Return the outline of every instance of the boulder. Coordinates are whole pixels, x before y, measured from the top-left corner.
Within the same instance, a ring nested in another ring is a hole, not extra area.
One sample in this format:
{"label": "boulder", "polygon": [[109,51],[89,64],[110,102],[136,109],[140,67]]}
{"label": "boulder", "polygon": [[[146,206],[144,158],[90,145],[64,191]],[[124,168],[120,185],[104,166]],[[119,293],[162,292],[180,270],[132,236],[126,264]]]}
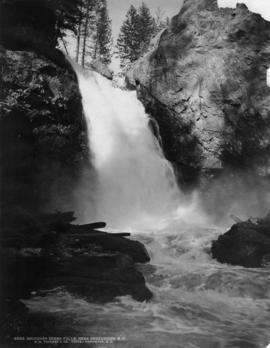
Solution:
{"label": "boulder", "polygon": [[86,298],[90,301],[99,302],[107,302],[112,301],[115,297],[120,296],[130,295],[136,300],[140,301],[149,300],[153,295],[146,286],[145,281],[141,273],[136,270],[134,263],[131,258],[124,254],[115,253],[115,254],[98,253],[95,255],[78,255],[65,260],[62,260],[53,266],[44,278],[41,283],[40,289],[52,289],[58,286],[64,286],[69,292]]}
{"label": "boulder", "polygon": [[73,234],[72,236],[74,241],[74,245],[81,246],[87,243],[94,244],[102,248],[102,250],[109,252],[119,252],[127,255],[132,258],[134,262],[141,263],[145,263],[150,261],[149,255],[146,249],[143,244],[137,241],[126,238],[121,237],[114,234],[104,233],[99,233],[83,235],[77,234],[79,235]]}
{"label": "boulder", "polygon": [[[143,244],[127,238],[131,234],[125,233],[118,233],[114,234],[93,229],[107,226],[104,222],[91,223],[84,225],[74,225],[70,223],[75,219],[74,212],[33,215],[26,211],[15,210],[6,221],[10,221],[10,229],[5,231],[5,238],[1,240],[0,258],[1,274],[0,293],[4,298],[29,298],[32,291],[51,290],[60,286],[77,295],[86,298],[90,301],[106,302],[111,301],[118,296],[130,295],[138,301],[148,300],[153,296],[145,284],[144,276],[136,269],[136,263],[148,262],[150,258]],[[18,217],[18,221],[11,224],[11,215]]]}
{"label": "boulder", "polygon": [[212,256],[220,262],[234,265],[238,265],[251,268],[256,267],[262,267],[267,265],[270,260],[270,218],[269,216],[264,219],[255,222],[250,220],[246,222],[240,222],[232,226],[230,230],[213,242],[211,250]]}
{"label": "boulder", "polygon": [[111,301],[118,296],[130,295],[136,300],[141,301],[148,300],[153,296],[147,287],[143,276],[136,268],[133,260],[125,254],[119,253],[109,253],[97,248],[93,246],[89,246],[79,249],[66,248],[61,245],[57,246],[46,251],[33,249],[17,251],[12,249],[1,251],[1,276],[6,281],[1,283],[1,295],[5,298],[29,298],[33,291],[37,292],[41,290],[51,290],[60,286],[65,288],[69,292],[94,302],[106,302]]}

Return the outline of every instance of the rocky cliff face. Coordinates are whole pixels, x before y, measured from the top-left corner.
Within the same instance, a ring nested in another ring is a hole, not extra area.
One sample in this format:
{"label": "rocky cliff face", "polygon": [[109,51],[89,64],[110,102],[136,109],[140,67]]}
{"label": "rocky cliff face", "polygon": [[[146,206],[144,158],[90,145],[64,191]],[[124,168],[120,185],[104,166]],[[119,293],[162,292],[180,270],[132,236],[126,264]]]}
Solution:
{"label": "rocky cliff face", "polygon": [[68,62],[62,67],[47,58],[34,52],[3,50],[0,54],[1,76],[1,96],[0,100],[1,110],[0,124],[2,185],[1,200],[5,204],[19,205],[25,207],[36,207],[49,202],[52,196],[65,196],[76,178],[87,154],[86,132],[80,95],[76,76]]}
{"label": "rocky cliff face", "polygon": [[173,19],[170,27],[161,36],[157,47],[136,63],[127,75],[128,83],[137,87],[138,95],[145,105],[147,110],[158,122],[166,156],[173,162],[186,183],[195,183],[202,172],[219,172],[229,168],[249,170],[255,168],[258,173],[265,173],[269,170],[270,148],[270,89],[266,85],[266,71],[270,64],[270,24],[259,15],[251,13],[245,5],[238,5],[236,9],[218,9],[217,0],[186,0],[180,13]]}
{"label": "rocky cliff face", "polygon": [[55,48],[56,43],[55,26],[55,14],[46,1],[37,2],[30,0],[12,0],[1,2],[0,7],[1,12],[0,61],[0,83],[1,87],[0,96],[0,136],[1,208],[6,208],[18,206],[25,209],[36,210],[49,204],[53,198],[68,201],[73,187],[88,156],[87,136],[79,88],[76,75],[71,66],[62,53]]}

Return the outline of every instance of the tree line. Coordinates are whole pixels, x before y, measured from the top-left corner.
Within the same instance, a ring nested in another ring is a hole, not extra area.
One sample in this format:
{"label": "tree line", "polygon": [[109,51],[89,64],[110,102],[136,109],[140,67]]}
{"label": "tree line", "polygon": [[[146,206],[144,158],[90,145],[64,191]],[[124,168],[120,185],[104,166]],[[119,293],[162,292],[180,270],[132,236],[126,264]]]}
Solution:
{"label": "tree line", "polygon": [[135,8],[132,4],[127,12],[121,27],[119,35],[115,46],[113,45],[112,32],[112,22],[109,15],[107,0],[56,0],[61,4],[62,10],[65,6],[65,14],[58,20],[62,20],[61,29],[69,29],[76,35],[76,61],[84,67],[88,65],[92,60],[97,60],[106,65],[110,64],[114,54],[120,59],[120,66],[123,69],[138,59],[148,51],[152,38],[169,25],[169,19],[164,17],[162,10],[158,8],[154,17],[151,13],[147,5],[143,2],[139,8]]}
{"label": "tree line", "polygon": [[163,17],[164,14],[160,8],[157,9],[155,18],[152,16],[150,11],[146,4],[143,2],[141,6],[137,9],[132,5],[127,12],[126,17],[121,27],[116,46],[116,52],[120,60],[120,64],[121,68],[124,68],[138,59],[148,51],[152,38],[159,32],[167,26],[169,25],[169,19],[164,20]]}
{"label": "tree line", "polygon": [[[135,61],[148,51],[152,38],[160,31],[168,26],[169,22],[168,18],[164,19],[164,14],[159,7],[153,17],[150,11],[144,1],[138,9],[131,5],[122,24],[118,38],[115,46],[113,45],[112,32],[112,22],[109,16],[107,0],[74,0],[77,4],[77,11],[75,11],[77,18],[73,23],[74,24],[72,30],[75,34],[76,38],[76,61],[83,66],[87,66],[91,61],[96,60],[101,61],[104,65],[109,65],[114,54],[120,59],[120,65],[122,69]],[[69,2],[71,0],[57,0],[60,1],[65,1]]]}
{"label": "tree line", "polygon": [[112,47],[113,43],[112,39],[111,20],[109,17],[108,11],[107,0],[81,0],[79,15],[77,26],[75,29],[76,41],[76,61],[84,67],[93,60],[98,60],[107,66],[111,63],[112,55]]}
{"label": "tree line", "polygon": [[[59,41],[63,43],[68,54],[67,43],[70,39],[66,37],[71,31],[76,38],[75,57],[76,61],[82,66],[86,66],[94,60],[99,61],[106,65],[110,65],[113,55],[120,59],[122,68],[135,61],[148,50],[151,40],[157,33],[168,25],[168,20],[164,20],[164,15],[159,8],[154,17],[145,3],[142,3],[138,9],[132,5],[127,12],[119,33],[116,43],[114,47],[112,36],[112,22],[109,15],[107,0],[0,0],[1,10],[5,9],[5,14],[10,6],[10,12],[15,13],[15,17],[14,21],[17,21],[16,12],[16,7],[19,7],[18,15],[21,21],[26,22],[34,27],[38,27],[48,34],[49,42],[56,46]],[[8,22],[9,18],[5,20]]]}
{"label": "tree line", "polygon": [[[94,60],[99,61],[106,65],[110,65],[113,55],[117,56],[120,60],[122,68],[135,61],[148,50],[151,40],[157,33],[168,25],[168,21],[164,20],[164,15],[160,9],[158,9],[154,18],[146,4],[142,3],[138,9],[133,6],[128,9],[115,45],[113,44],[112,33],[112,22],[109,15],[107,0],[0,0],[1,10],[5,9],[5,14],[10,6],[11,12],[14,13],[16,6],[20,6],[20,20],[40,29],[47,33],[49,38],[48,43],[56,46],[59,41],[63,43],[68,54],[67,43],[72,32],[76,39],[75,48],[75,59],[81,66],[86,66]],[[17,21],[16,15],[14,20]]]}

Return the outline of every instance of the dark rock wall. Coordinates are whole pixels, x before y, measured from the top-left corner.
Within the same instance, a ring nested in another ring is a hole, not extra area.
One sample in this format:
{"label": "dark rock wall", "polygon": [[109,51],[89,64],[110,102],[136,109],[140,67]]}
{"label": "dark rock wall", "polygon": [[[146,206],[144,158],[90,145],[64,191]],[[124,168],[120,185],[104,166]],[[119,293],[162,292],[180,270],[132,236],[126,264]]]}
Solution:
{"label": "dark rock wall", "polygon": [[79,90],[76,76],[71,67],[65,68],[59,66],[52,61],[34,52],[2,50],[0,55],[1,75],[1,99],[0,135],[1,147],[0,158],[2,178],[1,195],[3,203],[17,204],[24,206],[35,206],[48,203],[52,196],[61,197],[66,195],[74,183],[87,156],[87,151],[86,129]]}
{"label": "dark rock wall", "polygon": [[138,61],[127,74],[127,79],[130,85],[137,86],[138,94],[145,105],[147,110],[158,122],[166,156],[174,164],[180,174],[180,181],[193,184],[199,179],[202,173],[217,173],[231,169],[245,171],[254,169],[257,173],[265,174],[269,171],[270,147],[270,88],[266,86],[266,72],[270,64],[270,24],[259,15],[251,13],[243,4],[234,9],[219,9],[216,0],[186,0],[180,13],[172,19],[171,27],[164,32],[154,50]]}
{"label": "dark rock wall", "polygon": [[0,80],[0,105],[1,109],[0,120],[0,132],[1,208],[14,209],[15,206],[32,211],[47,207],[54,201],[54,207],[60,209],[71,200],[72,191],[88,158],[87,131],[83,113],[80,93],[76,74],[62,52],[56,49],[56,15],[53,4],[46,0],[37,1],[31,0],[2,0],[0,4],[1,23],[0,48],[0,67],[1,71]]}
{"label": "dark rock wall", "polygon": [[88,158],[87,130],[84,118],[79,88],[76,74],[62,52],[55,48],[56,42],[55,23],[56,19],[53,7],[48,5],[49,1],[17,0],[2,0],[0,4],[1,19],[0,52],[0,105],[1,109],[0,118],[0,133],[1,207],[12,207],[17,206],[32,210],[37,210],[42,207],[49,206],[54,200],[56,208],[61,209],[63,202],[67,203],[71,198],[72,191]]}

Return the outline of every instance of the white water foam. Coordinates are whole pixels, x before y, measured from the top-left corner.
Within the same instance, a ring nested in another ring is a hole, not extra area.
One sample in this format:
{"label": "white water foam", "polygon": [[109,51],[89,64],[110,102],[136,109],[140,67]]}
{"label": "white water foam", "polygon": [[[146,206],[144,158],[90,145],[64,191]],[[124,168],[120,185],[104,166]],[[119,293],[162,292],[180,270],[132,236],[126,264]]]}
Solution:
{"label": "white water foam", "polygon": [[150,302],[139,303],[127,296],[121,297],[106,305],[91,303],[69,294],[63,288],[24,301],[32,312],[51,312],[66,325],[72,322],[74,330],[82,336],[102,336],[125,337],[127,340],[113,346],[117,348],[165,348],[198,348],[223,347],[238,348],[242,347],[256,348],[266,346],[269,341],[270,285],[269,271],[264,269],[251,270],[220,264],[211,258],[209,252],[211,241],[222,231],[204,227],[208,225],[198,207],[196,196],[188,200],[179,190],[170,164],[166,161],[158,144],[148,127],[148,117],[145,113],[134,92],[126,92],[113,88],[110,82],[95,73],[78,72],[78,75],[89,132],[89,139],[96,175],[91,176],[92,184],[86,172],[85,180],[78,194],[79,203],[78,210],[85,209],[85,221],[105,219],[114,228],[129,227],[133,230],[144,229],[135,236],[144,243],[151,254],[151,264],[139,266],[154,297]]}
{"label": "white water foam", "polygon": [[141,229],[146,230],[166,226],[168,222],[177,216],[190,218],[191,214],[195,209],[196,201],[194,197],[188,200],[179,190],[171,164],[165,158],[157,140],[149,128],[149,117],[145,112],[143,105],[138,101],[135,91],[124,91],[114,87],[110,81],[95,72],[82,72],[77,69],[79,84],[83,100],[83,105],[88,127],[89,141],[89,146],[92,153],[92,163],[96,174],[93,185],[89,182],[87,175],[78,196],[78,211],[85,211],[84,221],[95,220],[105,220],[110,228]]}

